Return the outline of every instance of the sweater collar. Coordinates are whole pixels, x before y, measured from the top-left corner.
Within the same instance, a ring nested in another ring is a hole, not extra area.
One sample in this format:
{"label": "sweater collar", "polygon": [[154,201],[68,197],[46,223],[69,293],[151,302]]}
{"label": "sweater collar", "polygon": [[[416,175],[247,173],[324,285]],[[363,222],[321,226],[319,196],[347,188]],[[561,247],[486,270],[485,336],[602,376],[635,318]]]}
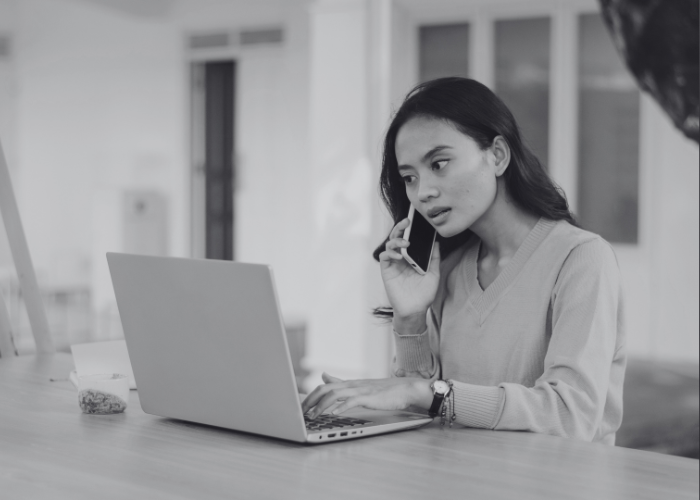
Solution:
{"label": "sweater collar", "polygon": [[480,315],[480,322],[482,323],[501,298],[510,288],[524,266],[535,251],[555,226],[558,222],[547,219],[540,218],[516,252],[511,260],[492,283],[483,291],[478,280],[478,265],[477,261],[482,240],[478,239],[469,249],[466,255],[467,286],[469,291],[469,300]]}

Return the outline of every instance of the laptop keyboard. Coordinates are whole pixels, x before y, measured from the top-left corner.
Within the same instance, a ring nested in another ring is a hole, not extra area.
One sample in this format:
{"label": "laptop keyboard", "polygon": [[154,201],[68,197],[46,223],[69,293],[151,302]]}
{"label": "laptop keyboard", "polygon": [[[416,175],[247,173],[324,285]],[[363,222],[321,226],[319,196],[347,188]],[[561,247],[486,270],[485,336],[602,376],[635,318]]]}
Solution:
{"label": "laptop keyboard", "polygon": [[373,422],[365,420],[348,417],[321,414],[315,419],[311,419],[305,415],[304,418],[307,430],[312,431],[346,428],[352,427],[356,428]]}

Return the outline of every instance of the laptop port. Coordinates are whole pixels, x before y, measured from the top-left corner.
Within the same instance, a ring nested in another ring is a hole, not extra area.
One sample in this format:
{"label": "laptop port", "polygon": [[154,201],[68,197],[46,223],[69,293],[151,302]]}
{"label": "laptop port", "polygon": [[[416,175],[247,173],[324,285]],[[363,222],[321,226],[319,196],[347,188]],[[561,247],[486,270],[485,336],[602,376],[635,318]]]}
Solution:
{"label": "laptop port", "polygon": [[340,435],[341,437],[349,435],[348,434],[348,432],[341,432]]}
{"label": "laptop port", "polygon": [[330,434],[329,433],[328,438],[332,438],[336,437],[336,433],[332,433],[334,434]]}

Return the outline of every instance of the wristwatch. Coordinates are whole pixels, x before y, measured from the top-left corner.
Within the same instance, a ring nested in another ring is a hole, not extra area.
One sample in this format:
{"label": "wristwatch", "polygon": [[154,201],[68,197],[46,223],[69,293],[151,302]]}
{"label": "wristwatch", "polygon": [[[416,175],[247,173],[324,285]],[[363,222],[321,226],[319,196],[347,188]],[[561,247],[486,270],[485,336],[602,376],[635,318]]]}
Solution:
{"label": "wristwatch", "polygon": [[434,380],[430,386],[433,392],[434,398],[431,406],[428,412],[431,417],[435,417],[439,413],[440,407],[444,399],[449,393],[451,389],[450,385],[446,381],[442,380]]}

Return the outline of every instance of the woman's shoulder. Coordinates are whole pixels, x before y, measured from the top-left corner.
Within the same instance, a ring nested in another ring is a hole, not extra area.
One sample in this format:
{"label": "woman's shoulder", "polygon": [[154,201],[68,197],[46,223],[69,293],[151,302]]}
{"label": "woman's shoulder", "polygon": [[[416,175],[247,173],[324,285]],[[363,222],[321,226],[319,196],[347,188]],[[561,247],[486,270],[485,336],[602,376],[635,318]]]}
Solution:
{"label": "woman's shoulder", "polygon": [[554,226],[547,240],[548,245],[559,249],[568,254],[576,248],[583,247],[589,251],[605,254],[612,252],[612,247],[604,238],[597,234],[580,227],[575,226],[564,220],[553,222]]}
{"label": "woman's shoulder", "polygon": [[617,258],[611,244],[598,234],[573,225],[566,221],[558,221],[550,234],[549,246],[563,257],[562,268],[573,268],[582,266],[591,271],[596,268],[601,270],[605,269],[617,271],[618,267]]}

